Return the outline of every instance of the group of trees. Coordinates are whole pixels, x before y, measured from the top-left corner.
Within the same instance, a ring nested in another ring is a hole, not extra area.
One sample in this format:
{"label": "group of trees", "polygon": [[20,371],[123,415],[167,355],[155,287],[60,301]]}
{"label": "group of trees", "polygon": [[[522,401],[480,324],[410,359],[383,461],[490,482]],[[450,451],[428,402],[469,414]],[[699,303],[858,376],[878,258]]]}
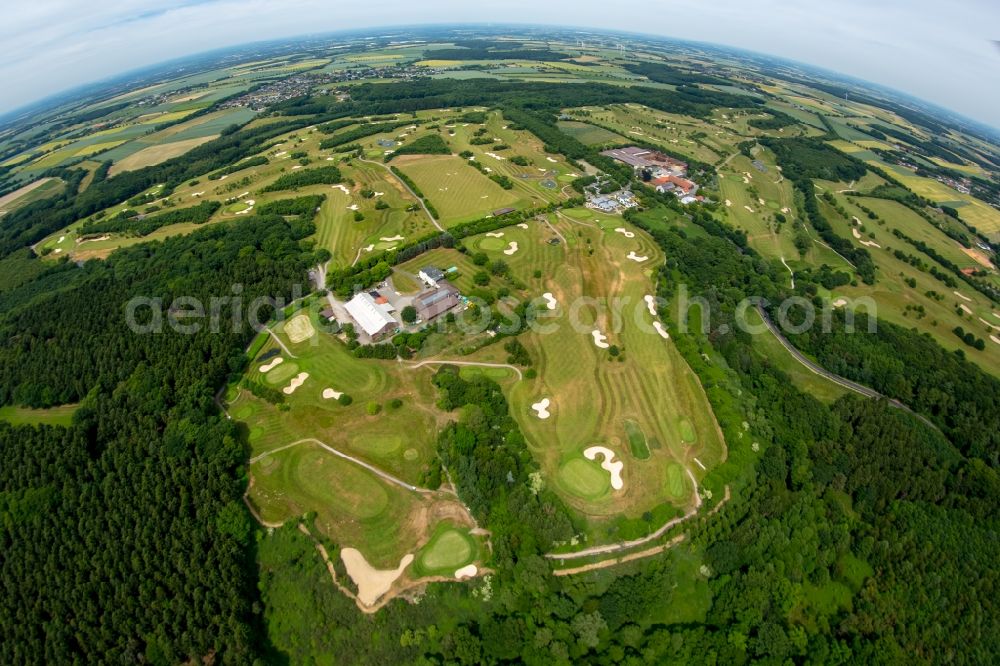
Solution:
{"label": "group of trees", "polygon": [[113,217],[96,220],[89,220],[80,226],[80,233],[87,234],[110,232],[134,234],[138,236],[145,236],[164,226],[185,222],[197,224],[202,224],[208,221],[214,213],[218,211],[222,204],[216,201],[203,201],[195,206],[173,210],[153,215],[139,215],[132,211],[125,211]]}
{"label": "group of trees", "polygon": [[319,184],[336,184],[342,182],[343,178],[340,170],[334,165],[294,171],[281,175],[272,183],[261,189],[261,192],[267,192],[287,190],[292,190],[302,187]]}
{"label": "group of trees", "polygon": [[[8,307],[0,317],[0,403],[42,406],[80,402],[72,428],[0,425],[0,632],[0,659],[6,663],[112,660],[175,663],[214,655],[222,661],[249,662],[257,649],[252,638],[254,585],[251,552],[251,521],[243,504],[241,474],[247,455],[236,427],[219,412],[212,396],[246,362],[243,349],[253,334],[241,309],[259,296],[291,298],[291,285],[302,282],[315,257],[300,245],[303,236],[281,218],[248,217],[238,223],[209,226],[190,235],[119,250],[105,261],[58,270],[42,292],[25,284],[6,293]],[[195,334],[182,334],[165,325],[161,332],[139,333],[128,326],[125,304],[134,297],[163,298],[137,315],[145,324],[157,316],[166,320],[173,297],[189,295],[206,303],[219,294],[234,297],[220,310],[224,323],[214,331],[207,325]]]}

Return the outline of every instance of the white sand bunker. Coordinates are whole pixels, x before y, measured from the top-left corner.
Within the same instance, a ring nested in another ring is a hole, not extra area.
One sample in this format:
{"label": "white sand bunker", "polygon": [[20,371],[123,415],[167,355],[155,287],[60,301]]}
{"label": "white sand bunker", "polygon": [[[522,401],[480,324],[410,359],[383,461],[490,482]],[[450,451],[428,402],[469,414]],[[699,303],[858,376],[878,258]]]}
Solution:
{"label": "white sand bunker", "polygon": [[627,256],[628,259],[638,262],[643,262],[647,260],[648,256],[644,256],[637,255],[634,251],[630,251]]}
{"label": "white sand bunker", "polygon": [[542,298],[545,299],[547,308],[550,310],[554,310],[557,305],[557,301],[551,292],[546,292],[542,294]]}
{"label": "white sand bunker", "polygon": [[522,222],[517,224],[518,227],[526,230],[527,229],[529,228],[528,224]]}
{"label": "white sand bunker", "polygon": [[536,411],[538,418],[543,419],[548,419],[550,415],[548,408],[551,403],[549,398],[545,398],[531,405],[532,410]]}
{"label": "white sand bunker", "polygon": [[353,204],[347,207],[348,209],[353,211],[357,211],[359,208],[357,204]]}
{"label": "white sand bunker", "polygon": [[54,251],[55,254],[61,253],[62,252],[62,248],[56,248]]}
{"label": "white sand bunker", "polygon": [[726,199],[725,202],[726,207],[731,207],[732,203],[729,199]]}
{"label": "white sand bunker", "polygon": [[546,157],[547,161],[551,162],[552,163],[557,163],[558,161],[558,160],[551,157]]}
{"label": "white sand bunker", "polygon": [[352,548],[344,548],[341,552],[341,558],[344,563],[348,574],[358,588],[358,598],[365,606],[372,606],[386,593],[414,559],[413,554],[407,554],[402,558],[398,567],[394,570],[378,570],[371,566],[359,550]]}
{"label": "white sand bunker", "polygon": [[847,304],[847,300],[844,298],[838,298],[832,303],[833,307],[837,308],[845,306]]}
{"label": "white sand bunker", "polygon": [[391,242],[404,240],[404,236],[400,235],[396,235],[391,237],[380,237],[380,241]]}
{"label": "white sand bunker", "polygon": [[283,357],[276,357],[266,364],[260,366],[259,371],[262,373],[266,373],[278,365],[284,362]]}
{"label": "white sand bunker", "polygon": [[335,161],[335,158],[333,157],[328,157],[327,156],[326,161]]}
{"label": "white sand bunker", "polygon": [[60,243],[62,243],[65,239],[65,235],[61,235],[63,236],[60,236],[57,242]]}
{"label": "white sand bunker", "polygon": [[980,317],[979,316],[979,321],[989,327],[996,330],[1000,330],[1000,326],[997,326],[991,323]]}
{"label": "white sand bunker", "polygon": [[365,252],[372,252],[375,246],[374,244],[369,244],[369,245],[362,248]]}
{"label": "white sand bunker", "polygon": [[384,192],[381,192],[375,191],[373,196],[375,197],[379,197],[384,196]]}
{"label": "white sand bunker", "polygon": [[491,237],[498,238],[500,238],[504,236],[504,232],[488,232],[484,235]]}
{"label": "white sand bunker", "polygon": [[297,170],[303,168],[301,165],[296,165],[292,167],[293,170]]}
{"label": "white sand bunker", "polygon": [[495,154],[491,152],[487,152],[484,154],[500,161],[504,161],[506,158],[502,156]]}
{"label": "white sand bunker", "polygon": [[765,201],[761,198],[758,198],[758,203],[760,206],[764,206],[766,205]]}
{"label": "white sand bunker", "polygon": [[655,316],[657,315],[655,297],[651,295],[645,295],[644,300],[651,315]]}
{"label": "white sand bunker", "polygon": [[1000,345],[1000,339],[995,336],[991,334],[989,337],[991,341],[999,345]]}
{"label": "white sand bunker", "polygon": [[345,185],[341,184],[335,184],[337,185],[333,185],[333,189],[338,189],[344,193],[345,194],[349,195],[350,191]]}
{"label": "white sand bunker", "polygon": [[332,399],[339,399],[343,394],[343,392],[337,391],[331,388],[325,388],[322,393],[322,397],[327,400]]}
{"label": "white sand bunker", "polygon": [[959,306],[961,310],[967,314],[972,315],[973,313],[971,309],[969,307],[964,304],[960,304]]}
{"label": "white sand bunker", "polygon": [[750,206],[746,205],[744,205],[744,207],[748,212],[752,213],[756,212]]}
{"label": "white sand bunker", "polygon": [[972,302],[972,299],[964,295],[957,291],[952,292],[960,298],[968,302]]}
{"label": "white sand bunker", "polygon": [[854,228],[852,228],[852,233],[855,239],[859,239],[861,238],[861,234],[859,233],[858,229]]}
{"label": "white sand bunker", "polygon": [[669,339],[669,334],[664,327],[661,322],[657,321],[653,321],[653,326],[662,339]]}
{"label": "white sand bunker", "polygon": [[464,566],[455,571],[455,578],[458,580],[475,577],[479,571],[475,564],[470,564],[465,566]]}
{"label": "white sand bunker", "polygon": [[602,333],[597,329],[594,329],[591,334],[592,334],[595,346],[599,348],[606,349],[611,346],[607,343],[607,336]]}
{"label": "white sand bunker", "polygon": [[614,231],[620,233],[627,238],[635,238],[635,233],[627,230],[627,229],[620,227],[614,229]]}
{"label": "white sand bunker", "polygon": [[287,395],[293,394],[305,381],[309,377],[309,373],[305,372],[301,372],[290,381],[289,385],[282,389],[283,393]]}
{"label": "white sand bunker", "polygon": [[508,248],[503,251],[505,255],[511,255],[515,254],[518,250],[518,245],[517,241],[510,241]]}
{"label": "white sand bunker", "polygon": [[611,474],[611,485],[614,490],[619,490],[623,488],[623,482],[621,476],[621,472],[625,464],[620,461],[613,461],[615,454],[612,450],[602,446],[593,446],[584,450],[583,455],[590,460],[595,460],[598,454],[604,456],[600,466]]}
{"label": "white sand bunker", "polygon": [[862,246],[881,248],[881,247],[877,242],[873,241],[861,241]]}
{"label": "white sand bunker", "polygon": [[787,207],[783,207],[782,206],[781,211],[784,214],[788,214],[790,213],[790,209]]}

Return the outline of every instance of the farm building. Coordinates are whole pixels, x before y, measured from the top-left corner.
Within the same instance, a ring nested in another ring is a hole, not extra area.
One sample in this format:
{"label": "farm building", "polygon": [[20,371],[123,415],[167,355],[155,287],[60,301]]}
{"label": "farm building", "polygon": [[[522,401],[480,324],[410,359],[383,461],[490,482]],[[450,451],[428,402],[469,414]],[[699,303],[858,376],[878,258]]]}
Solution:
{"label": "farm building", "polygon": [[418,271],[418,277],[428,286],[436,288],[439,282],[443,280],[445,276],[444,272],[437,268],[432,266],[426,266]]}
{"label": "farm building", "polygon": [[492,211],[492,217],[498,217],[515,211],[517,209],[510,207],[505,207]]}
{"label": "farm building", "polygon": [[657,151],[631,146],[632,147],[619,148],[602,151],[601,154],[636,168],[657,167],[665,169],[672,172],[685,173],[688,165],[684,162],[671,157]]}
{"label": "farm building", "polygon": [[372,339],[377,339],[398,329],[398,324],[394,318],[389,312],[384,305],[379,305],[369,293],[361,292],[345,304],[346,310],[359,327]]}
{"label": "farm building", "polygon": [[421,321],[427,322],[458,305],[461,301],[460,293],[452,284],[445,280],[441,280],[436,289],[423,292],[414,299],[413,304],[417,311],[418,317]]}

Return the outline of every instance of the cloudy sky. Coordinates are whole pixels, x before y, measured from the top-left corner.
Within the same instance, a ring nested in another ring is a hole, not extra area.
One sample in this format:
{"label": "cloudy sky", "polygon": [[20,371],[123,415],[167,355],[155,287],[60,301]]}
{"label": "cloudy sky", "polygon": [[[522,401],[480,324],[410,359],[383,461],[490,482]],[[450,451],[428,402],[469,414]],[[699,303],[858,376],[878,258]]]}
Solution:
{"label": "cloudy sky", "polygon": [[993,40],[1000,38],[1000,0],[768,0],[618,0],[614,3],[592,0],[475,0],[382,0],[372,3],[337,0],[64,0],[5,0],[0,32],[0,114],[74,86],[188,54],[260,40],[366,27],[465,22],[538,23],[636,31],[739,47],[814,64],[902,90],[1000,128],[1000,49]]}

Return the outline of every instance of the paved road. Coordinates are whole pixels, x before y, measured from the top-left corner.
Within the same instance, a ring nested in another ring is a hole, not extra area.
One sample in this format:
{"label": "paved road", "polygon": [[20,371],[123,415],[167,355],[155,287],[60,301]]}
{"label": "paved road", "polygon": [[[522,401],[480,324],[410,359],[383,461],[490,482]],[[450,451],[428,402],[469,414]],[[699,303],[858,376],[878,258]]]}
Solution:
{"label": "paved road", "polygon": [[923,416],[915,412],[907,406],[899,401],[888,397],[869,387],[857,383],[853,381],[830,372],[804,355],[786,339],[775,326],[762,306],[758,304],[757,309],[762,319],[770,331],[778,340],[781,344],[797,361],[815,374],[819,375],[849,390],[869,398],[886,400],[891,406],[901,409],[910,413],[927,425],[935,430],[939,430],[937,426]]}
{"label": "paved road", "polygon": [[359,157],[358,160],[364,162],[378,166],[384,169],[408,191],[417,201],[423,209],[434,226],[440,231],[444,232],[445,230],[431,213],[421,197],[416,194],[406,182],[396,176],[388,166],[383,163],[365,159]]}

